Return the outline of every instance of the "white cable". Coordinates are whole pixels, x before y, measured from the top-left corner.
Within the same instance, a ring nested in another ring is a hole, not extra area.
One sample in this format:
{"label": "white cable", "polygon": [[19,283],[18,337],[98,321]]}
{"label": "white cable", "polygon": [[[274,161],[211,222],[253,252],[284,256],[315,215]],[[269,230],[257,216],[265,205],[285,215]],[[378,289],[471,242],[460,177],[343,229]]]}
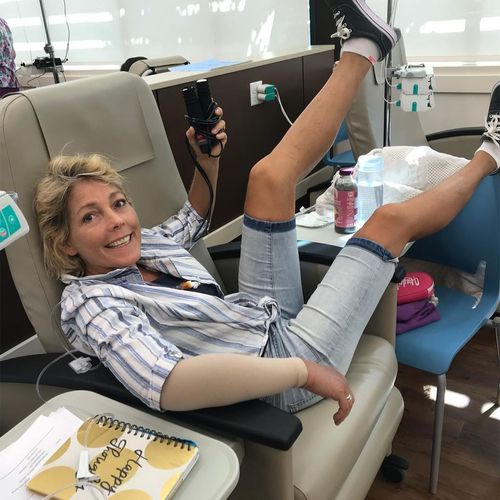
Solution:
{"label": "white cable", "polygon": [[393,6],[391,15],[391,19],[389,21],[389,25],[392,27],[394,27],[395,20],[397,8],[398,6],[398,0],[393,0]]}
{"label": "white cable", "polygon": [[[55,329],[60,329],[60,324],[55,321],[55,315],[56,309],[62,302],[62,298],[52,309],[50,317],[52,325]],[[73,355],[74,352],[80,352],[77,350],[69,350],[63,341],[61,340],[60,335],[56,335],[61,345],[65,350],[67,354],[71,355],[75,361],[81,359]],[[94,366],[85,371],[92,371],[98,368],[102,363],[99,359],[99,362]]]}
{"label": "white cable", "polygon": [[100,413],[102,414],[95,415],[90,421],[85,433],[84,444],[85,448],[88,448],[88,441],[90,430],[92,426],[91,424],[95,421],[98,426],[102,418],[107,419],[109,418],[114,419],[114,414],[112,413]]}
{"label": "white cable", "polygon": [[282,112],[284,116],[290,125],[293,125],[293,123],[288,116],[282,104],[281,100],[277,87],[275,87],[275,91],[276,97],[280,106]]}
{"label": "white cable", "polygon": [[79,481],[80,482],[76,482],[69,484],[68,484],[53,492],[42,498],[41,500],[48,500],[53,498],[59,493],[71,487],[76,486],[82,486],[86,487],[88,486],[98,491],[100,495],[100,497],[104,500],[107,498],[103,491],[100,488],[93,484],[89,482]]}
{"label": "white cable", "polygon": [[[28,46],[28,50],[30,54],[30,63],[33,62],[33,57],[31,49],[31,45],[30,45],[26,31],[26,27],[23,22],[23,30],[25,41]],[[19,0],[17,1],[16,2],[16,6],[19,17],[21,19],[24,17],[22,16],[19,4]]]}
{"label": "white cable", "polygon": [[75,349],[75,350],[65,352],[47,364],[41,371],[37,378],[36,383],[36,391],[39,398],[45,403],[47,403],[47,402],[41,395],[39,388],[40,379],[49,367],[64,357],[75,352],[79,351]]}

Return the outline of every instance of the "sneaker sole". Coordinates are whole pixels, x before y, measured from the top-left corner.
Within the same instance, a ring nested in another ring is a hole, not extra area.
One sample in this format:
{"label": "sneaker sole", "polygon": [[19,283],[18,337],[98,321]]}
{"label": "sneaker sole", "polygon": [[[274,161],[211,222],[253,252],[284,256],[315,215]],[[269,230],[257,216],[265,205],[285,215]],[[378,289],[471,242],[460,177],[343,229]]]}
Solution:
{"label": "sneaker sole", "polygon": [[[500,81],[498,81],[493,87],[490,94],[493,95],[493,94],[496,90],[496,89],[500,87]],[[489,117],[489,112],[488,115]]]}
{"label": "sneaker sole", "polygon": [[392,42],[393,47],[397,43],[398,39],[395,31],[385,22],[375,14],[372,10],[368,8],[367,4],[363,1],[359,0],[352,0],[353,4],[355,4],[358,8],[358,9],[364,13],[366,18],[377,28],[387,36]]}

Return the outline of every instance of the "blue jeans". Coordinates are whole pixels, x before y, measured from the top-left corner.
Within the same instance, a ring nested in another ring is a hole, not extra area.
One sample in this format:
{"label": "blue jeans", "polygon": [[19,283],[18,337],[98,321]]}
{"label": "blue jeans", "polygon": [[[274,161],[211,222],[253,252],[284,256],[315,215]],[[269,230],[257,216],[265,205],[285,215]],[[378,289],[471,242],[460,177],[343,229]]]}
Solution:
{"label": "blue jeans", "polygon": [[[281,313],[279,319],[270,326],[268,343],[262,356],[276,358],[297,357],[329,365],[345,375],[351,362],[355,350],[363,331],[393,275],[398,261],[377,243],[362,238],[352,237],[341,251],[307,303],[303,300],[295,225],[295,219],[282,222],[260,221],[245,215],[242,234],[242,243],[239,273],[239,289],[256,297],[272,296],[280,303]],[[296,388],[263,399],[285,411],[296,412],[319,401],[321,397],[302,389]]]}

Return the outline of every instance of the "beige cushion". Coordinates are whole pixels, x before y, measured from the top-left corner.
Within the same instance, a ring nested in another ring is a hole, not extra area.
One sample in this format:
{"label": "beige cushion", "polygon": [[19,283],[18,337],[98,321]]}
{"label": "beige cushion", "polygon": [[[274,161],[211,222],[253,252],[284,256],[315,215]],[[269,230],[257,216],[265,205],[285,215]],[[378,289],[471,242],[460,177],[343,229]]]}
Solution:
{"label": "beige cushion", "polygon": [[323,402],[300,412],[298,415],[303,424],[304,429],[293,447],[293,470],[296,498],[300,498],[299,491],[304,498],[325,499],[333,499],[356,462],[366,443],[392,390],[397,371],[397,363],[393,347],[386,340],[370,335],[363,335],[357,349],[347,377],[356,399],[354,406],[348,418],[338,427],[334,425],[332,417],[338,406],[334,401]]}

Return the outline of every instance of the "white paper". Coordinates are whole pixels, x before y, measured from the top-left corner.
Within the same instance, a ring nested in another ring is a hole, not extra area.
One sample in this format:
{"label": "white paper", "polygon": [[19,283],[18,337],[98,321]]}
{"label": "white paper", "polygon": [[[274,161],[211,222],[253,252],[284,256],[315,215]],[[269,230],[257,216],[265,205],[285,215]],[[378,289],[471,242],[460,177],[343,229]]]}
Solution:
{"label": "white paper", "polygon": [[310,211],[312,212],[298,214],[296,217],[296,223],[298,226],[309,227],[322,227],[333,223],[333,218],[330,220],[326,220],[318,215],[315,211]]}
{"label": "white paper", "polygon": [[11,500],[24,500],[41,498],[41,496],[31,491],[25,486],[28,481],[57,449],[62,444],[79,428],[83,421],[64,408],[60,408],[48,416],[40,415],[19,439],[0,452],[0,489],[3,498],[7,498]]}

